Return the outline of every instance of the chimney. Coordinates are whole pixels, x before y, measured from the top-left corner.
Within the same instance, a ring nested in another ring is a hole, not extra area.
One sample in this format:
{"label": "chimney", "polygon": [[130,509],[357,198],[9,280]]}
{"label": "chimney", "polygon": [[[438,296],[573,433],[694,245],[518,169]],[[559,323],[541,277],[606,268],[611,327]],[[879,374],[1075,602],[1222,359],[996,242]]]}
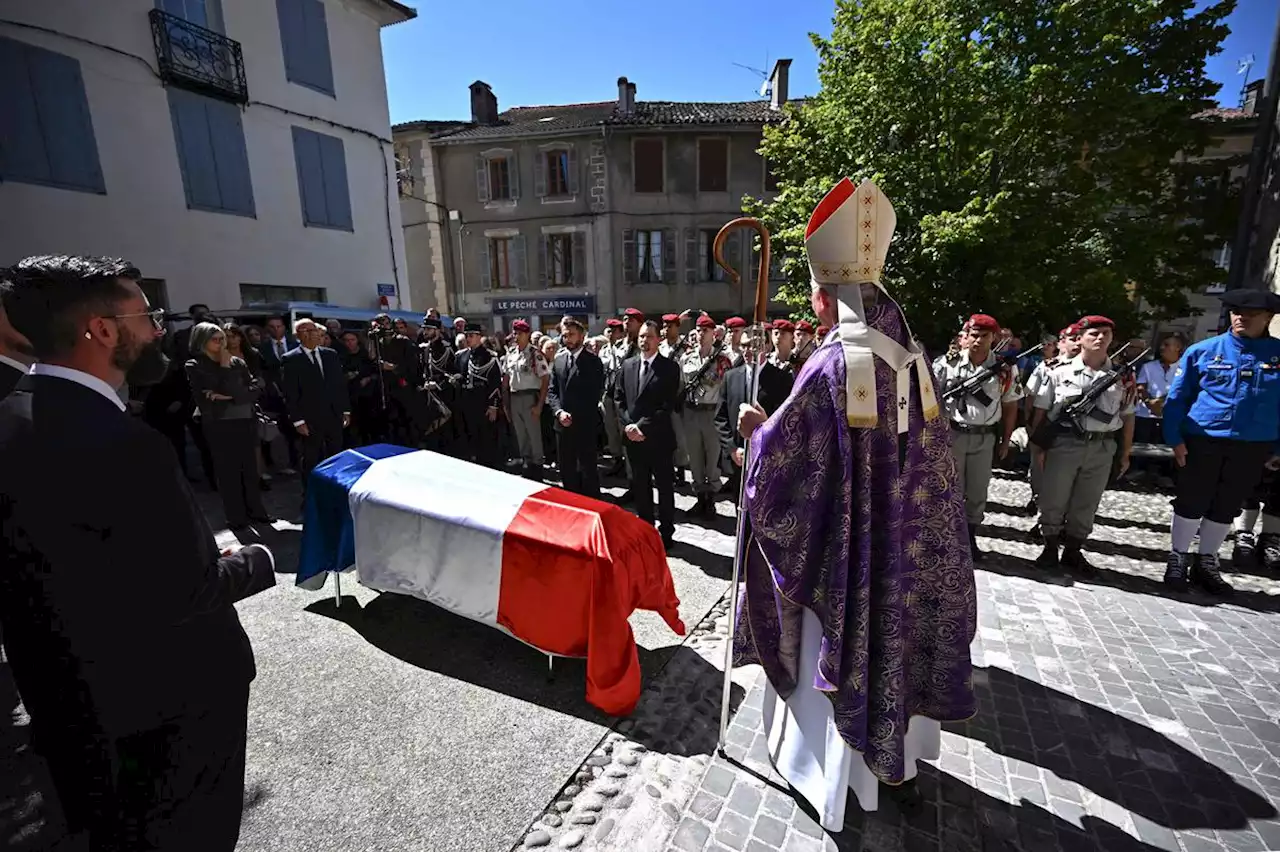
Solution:
{"label": "chimney", "polygon": [[1265,83],[1265,79],[1258,79],[1247,84],[1244,89],[1242,96],[1241,108],[1246,115],[1255,115],[1261,98]]}
{"label": "chimney", "polygon": [[498,110],[496,97],[487,83],[478,80],[470,85],[471,119],[473,123],[484,126],[492,126],[498,124]]}
{"label": "chimney", "polygon": [[776,62],[769,79],[771,95],[771,109],[778,110],[788,102],[788,87],[789,69],[792,59],[780,59]]}
{"label": "chimney", "polygon": [[617,79],[618,90],[617,111],[622,114],[629,114],[633,111],[634,107],[635,86],[629,82],[627,78],[624,76]]}

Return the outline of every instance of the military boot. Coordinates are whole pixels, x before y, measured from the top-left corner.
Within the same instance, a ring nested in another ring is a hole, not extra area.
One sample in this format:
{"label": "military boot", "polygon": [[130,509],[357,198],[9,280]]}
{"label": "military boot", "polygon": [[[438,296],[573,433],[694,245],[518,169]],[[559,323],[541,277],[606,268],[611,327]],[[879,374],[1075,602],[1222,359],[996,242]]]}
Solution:
{"label": "military boot", "polygon": [[1044,547],[1041,553],[1036,560],[1037,567],[1049,570],[1054,570],[1058,568],[1060,564],[1059,559],[1059,546],[1060,540],[1058,536],[1049,535],[1043,537]]}
{"label": "military boot", "polygon": [[1258,548],[1261,552],[1261,564],[1269,573],[1280,573],[1280,534],[1274,533],[1263,533],[1258,540]]}
{"label": "military boot", "polygon": [[1167,558],[1166,571],[1163,579],[1165,584],[1177,590],[1184,590],[1188,584],[1188,574],[1190,562],[1189,554],[1171,550]]}
{"label": "military boot", "polygon": [[1254,533],[1248,531],[1241,530],[1236,532],[1231,558],[1232,569],[1243,569],[1255,566],[1257,562],[1257,558]]}
{"label": "military boot", "polygon": [[1064,544],[1061,559],[1061,565],[1066,568],[1077,571],[1085,577],[1096,577],[1099,573],[1097,568],[1088,561],[1082,553],[1083,541],[1072,537],[1064,537]]}
{"label": "military boot", "polygon": [[1217,596],[1230,596],[1234,591],[1233,587],[1221,576],[1218,554],[1199,554],[1190,572],[1191,581],[1209,594]]}

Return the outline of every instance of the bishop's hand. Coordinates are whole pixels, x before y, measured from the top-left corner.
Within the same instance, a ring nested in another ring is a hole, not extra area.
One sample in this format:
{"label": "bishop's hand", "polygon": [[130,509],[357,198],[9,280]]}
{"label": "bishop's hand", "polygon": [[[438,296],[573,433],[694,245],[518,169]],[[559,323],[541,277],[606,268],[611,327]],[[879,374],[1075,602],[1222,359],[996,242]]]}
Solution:
{"label": "bishop's hand", "polygon": [[768,414],[756,403],[744,403],[739,407],[738,422],[738,430],[744,439],[749,439],[756,429],[767,420]]}

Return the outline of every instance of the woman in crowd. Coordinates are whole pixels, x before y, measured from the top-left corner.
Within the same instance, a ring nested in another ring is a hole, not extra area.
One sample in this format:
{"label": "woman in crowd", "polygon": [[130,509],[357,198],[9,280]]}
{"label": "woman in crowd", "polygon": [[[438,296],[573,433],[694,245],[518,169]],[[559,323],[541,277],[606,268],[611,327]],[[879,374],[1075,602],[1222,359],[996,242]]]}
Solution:
{"label": "woman in crowd", "polygon": [[[1139,371],[1136,382],[1137,397],[1134,442],[1163,445],[1162,422],[1163,406],[1179,360],[1186,347],[1186,338],[1180,333],[1176,332],[1163,336],[1159,348],[1159,357],[1144,364]],[[1170,463],[1164,462],[1149,462],[1143,461],[1136,472],[1150,476],[1160,473],[1161,469],[1167,469],[1172,472]],[[1165,486],[1171,486],[1172,482],[1165,482]]]}
{"label": "woman in crowd", "polygon": [[[258,421],[257,429],[259,437],[255,450],[260,486],[263,491],[271,490],[272,478],[269,473],[264,450],[265,446],[271,453],[273,458],[287,459],[288,450],[283,436],[274,424],[264,424],[260,415],[261,405],[255,405],[255,417]],[[226,338],[225,346],[233,357],[244,359],[252,378],[258,381],[265,393],[266,380],[263,373],[263,356],[256,346],[252,344],[248,330],[233,323],[227,323],[222,327]]]}
{"label": "woman in crowd", "polygon": [[204,431],[208,438],[228,526],[235,531],[245,528],[253,521],[268,523],[272,521],[262,502],[256,450],[259,446],[258,423],[254,408],[262,389],[261,381],[252,376],[244,359],[233,356],[227,345],[227,333],[215,323],[200,323],[193,328],[190,338],[190,350],[194,355],[185,365],[195,405],[199,410]]}

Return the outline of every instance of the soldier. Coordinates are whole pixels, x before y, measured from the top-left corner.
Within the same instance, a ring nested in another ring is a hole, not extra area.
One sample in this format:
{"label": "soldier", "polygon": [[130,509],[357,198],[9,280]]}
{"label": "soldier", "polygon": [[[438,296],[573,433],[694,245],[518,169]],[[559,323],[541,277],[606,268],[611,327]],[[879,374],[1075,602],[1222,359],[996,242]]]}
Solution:
{"label": "soldier", "polygon": [[426,449],[442,453],[451,454],[456,451],[459,423],[457,411],[457,390],[455,376],[454,351],[446,337],[442,322],[437,312],[435,316],[429,314],[423,319],[422,342],[419,346],[421,355],[424,393],[435,398],[450,414],[449,419],[428,434],[425,443]]}
{"label": "soldier", "polygon": [[663,338],[659,346],[659,354],[677,361],[683,352],[685,345],[680,333],[681,317],[677,314],[666,314],[662,316],[663,328]]}
{"label": "soldier", "polygon": [[374,318],[370,331],[373,357],[381,363],[382,374],[381,381],[385,389],[386,408],[383,412],[391,440],[404,446],[417,447],[426,429],[429,417],[424,400],[418,392],[420,385],[420,361],[416,343],[402,331],[408,329],[403,321],[394,324],[388,314],[380,314]]}
{"label": "soldier", "polygon": [[725,321],[724,326],[728,341],[724,351],[734,368],[744,363],[744,348],[742,342],[743,334],[747,324],[743,318],[735,316],[729,318]]}
{"label": "soldier", "polygon": [[606,343],[601,346],[598,353],[605,371],[605,390],[602,397],[602,414],[606,440],[606,449],[612,460],[610,468],[605,472],[609,475],[616,475],[622,471],[624,462],[621,427],[613,394],[615,381],[624,359],[623,354],[618,345],[625,337],[622,320],[610,317],[606,322]]}
{"label": "soldier", "polygon": [[758,393],[758,403],[767,413],[772,414],[789,396],[798,370],[792,356],[794,349],[794,326],[789,320],[783,319],[772,322],[769,334],[772,343],[772,347],[760,369]]}
{"label": "soldier", "polygon": [[[1101,394],[1093,411],[1079,423],[1082,431],[1060,434],[1048,450],[1032,446],[1032,464],[1042,466],[1039,489],[1040,523],[1044,546],[1036,564],[1051,570],[1061,564],[1093,577],[1098,572],[1080,552],[1092,529],[1097,508],[1119,455],[1120,474],[1127,470],[1133,437],[1135,388],[1131,382],[1116,381]],[[1109,378],[1114,367],[1107,353],[1114,333],[1114,323],[1106,317],[1095,315],[1083,317],[1074,327],[1079,328],[1080,354],[1050,370],[1037,395],[1030,433],[1034,434],[1042,418],[1057,418],[1064,406],[1082,397],[1096,383]]]}
{"label": "soldier", "polygon": [[[1025,412],[1024,419],[1029,431],[1035,416],[1035,400],[1049,373],[1052,369],[1069,361],[1079,353],[1079,329],[1073,324],[1060,331],[1055,352],[1033,368],[1024,385]],[[1031,495],[1027,505],[1024,510],[1028,516],[1037,515],[1039,487],[1042,471],[1040,467],[1033,463],[1029,468],[1029,484]],[[1038,522],[1030,529],[1030,534],[1033,539],[1040,539],[1040,526]]]}
{"label": "soldier", "polygon": [[461,431],[460,457],[494,469],[502,468],[499,415],[501,408],[501,369],[498,357],[485,347],[482,327],[478,323],[467,322],[465,326],[465,348],[456,355],[455,367],[459,388],[456,412],[459,416]]}
{"label": "soldier", "polygon": [[[676,314],[667,314],[662,317],[664,338],[659,344],[659,354],[669,359],[678,366],[689,347],[688,338],[680,333],[681,316]],[[674,456],[674,477],[677,484],[684,483],[684,469],[690,467],[690,462],[687,437],[683,419],[683,399],[677,399],[671,415],[672,426],[676,437],[676,450]]]}
{"label": "soldier", "polygon": [[715,420],[722,393],[725,374],[731,362],[715,339],[715,322],[705,314],[696,321],[699,338],[699,347],[684,354],[680,361],[683,410],[681,418],[697,502],[689,514],[713,515],[715,511],[714,500],[720,486],[719,469],[720,439]]}
{"label": "soldier", "polygon": [[971,554],[974,561],[981,561],[984,555],[977,545],[976,532],[983,522],[994,456],[1004,459],[1008,453],[1010,437],[1016,425],[1018,400],[1021,396],[1014,368],[1004,362],[992,352],[994,337],[1000,327],[994,318],[984,313],[971,316],[965,328],[970,343],[965,354],[954,363],[944,361],[937,376],[946,396],[947,392],[985,375],[985,379],[949,401],[948,410],[951,426],[951,443],[960,485],[964,496]]}
{"label": "soldier", "polygon": [[502,360],[502,379],[516,441],[522,464],[523,474],[526,478],[541,479],[544,463],[541,416],[548,392],[550,371],[541,351],[531,343],[531,328],[527,320],[517,319],[511,325],[515,339],[513,344],[504,354]]}
{"label": "soldier", "polygon": [[823,325],[819,325],[816,330],[816,339],[818,347],[822,345],[830,331],[830,327]]}
{"label": "soldier", "polygon": [[801,320],[794,323],[794,329],[795,349],[792,356],[797,370],[803,366],[816,347],[814,336],[815,330],[813,324],[806,320]]}
{"label": "soldier", "polygon": [[[1179,469],[1171,530],[1172,545],[1163,581],[1174,588],[1185,588],[1189,579],[1211,595],[1230,595],[1234,589],[1221,577],[1218,555],[1232,521],[1249,495],[1256,489],[1265,468],[1277,468],[1276,448],[1280,438],[1280,341],[1269,335],[1269,323],[1280,307],[1280,296],[1265,291],[1232,290],[1221,297],[1230,313],[1229,331],[1190,346],[1181,357],[1163,407],[1163,433]],[[1193,568],[1188,551],[1197,531],[1200,538],[1198,558]]]}

